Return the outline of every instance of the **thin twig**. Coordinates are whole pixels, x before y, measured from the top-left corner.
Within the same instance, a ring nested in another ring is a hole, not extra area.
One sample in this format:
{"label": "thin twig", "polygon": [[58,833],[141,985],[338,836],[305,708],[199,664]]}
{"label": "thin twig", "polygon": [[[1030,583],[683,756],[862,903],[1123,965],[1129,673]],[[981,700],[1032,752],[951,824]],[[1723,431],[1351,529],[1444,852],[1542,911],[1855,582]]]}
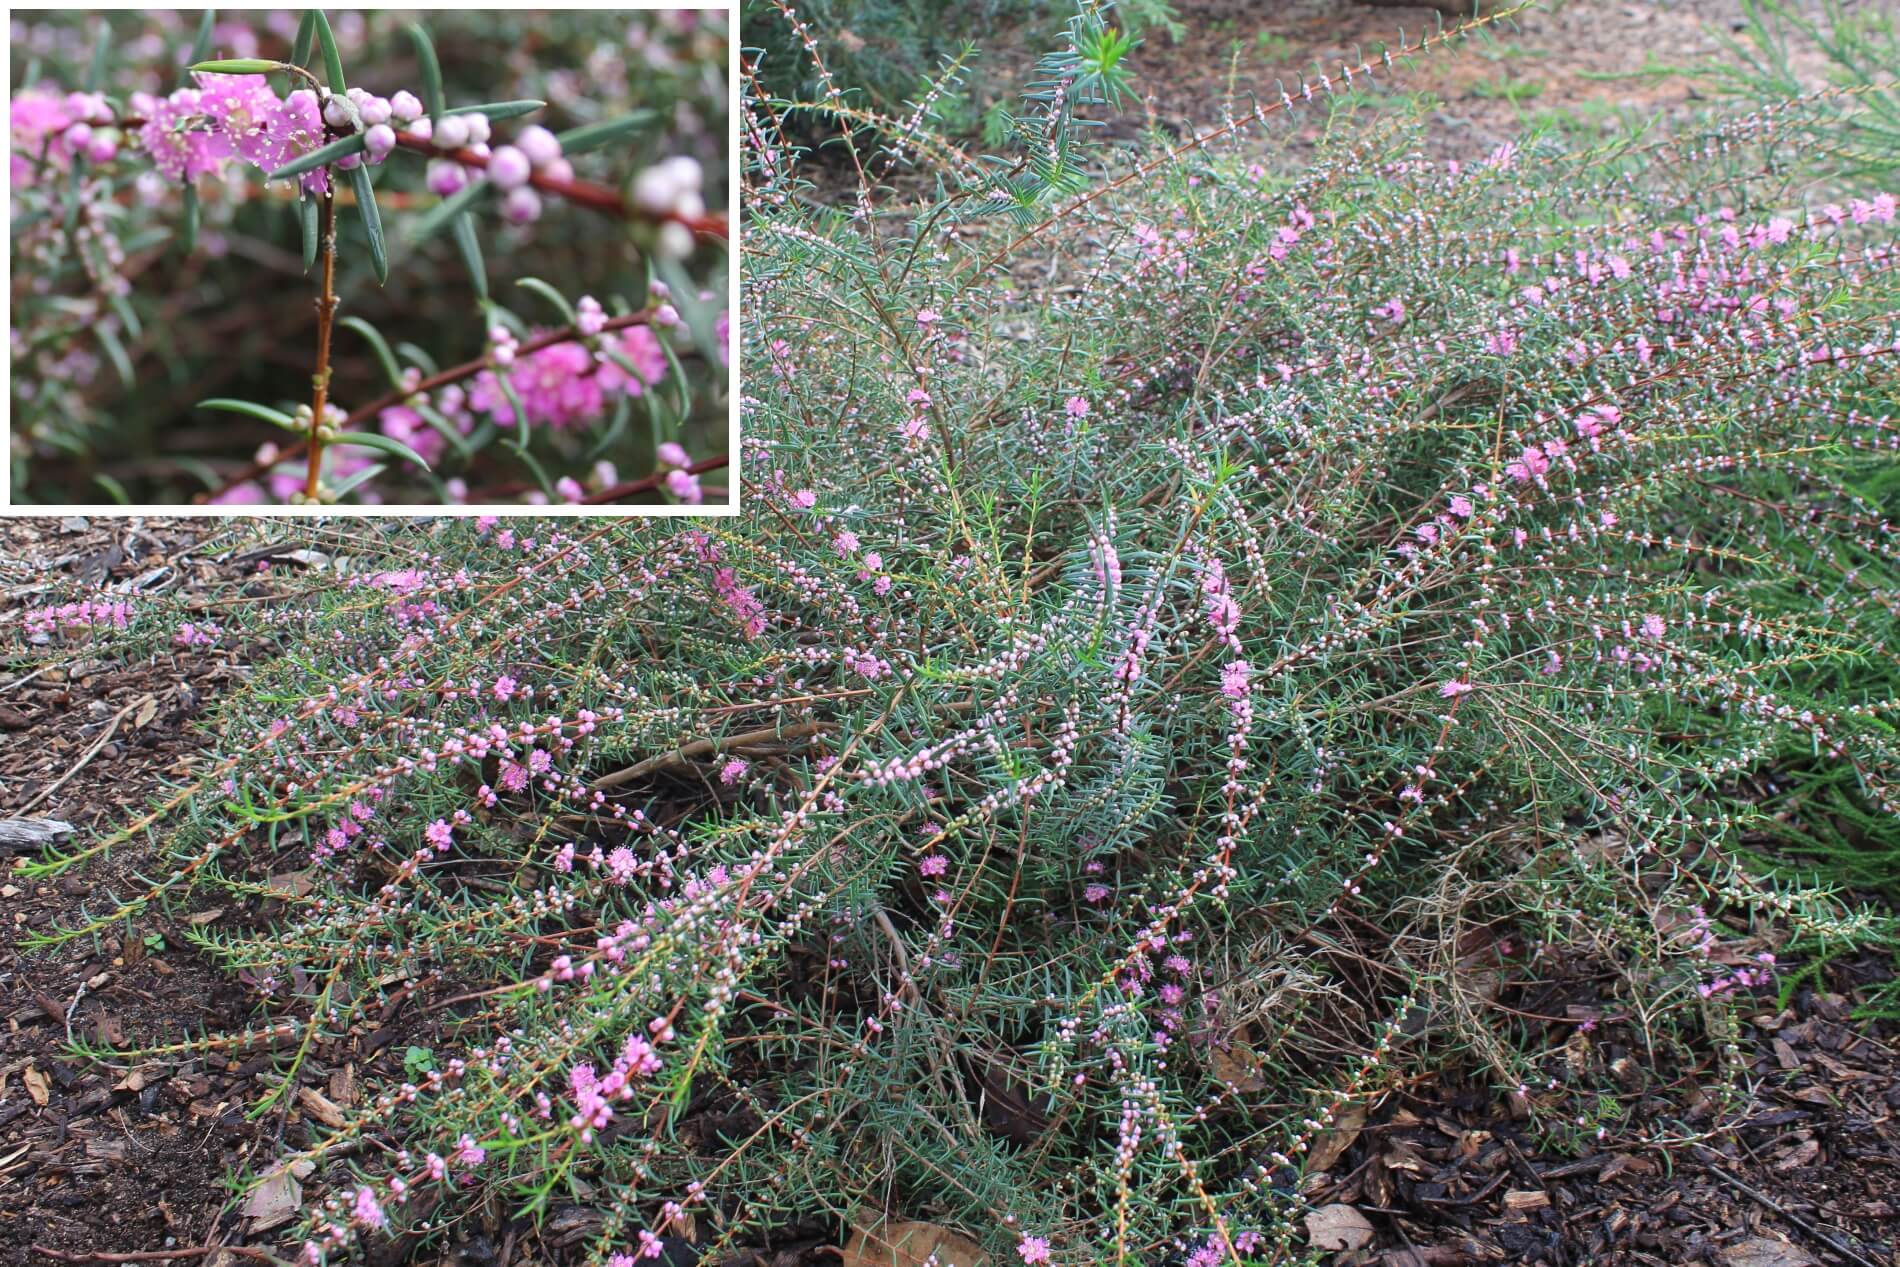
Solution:
{"label": "thin twig", "polygon": [[595,790],[608,790],[636,780],[656,771],[725,749],[732,749],[780,739],[794,739],[831,731],[836,727],[829,722],[811,722],[792,726],[767,728],[722,738],[696,740],[597,779],[591,786]]}
{"label": "thin twig", "polygon": [[158,1261],[206,1256],[220,1252],[227,1252],[272,1263],[283,1261],[264,1250],[253,1247],[226,1245],[210,1245],[159,1251],[117,1252],[95,1251],[72,1253],[36,1244],[32,1248],[35,1253],[64,1262],[90,1262],[123,1263]]}
{"label": "thin twig", "polygon": [[323,257],[321,292],[316,304],[318,316],[317,362],[313,380],[313,415],[306,445],[308,456],[305,498],[315,504],[319,496],[323,443],[321,439],[331,371],[329,362],[332,321],[337,304],[334,286],[336,243],[334,194],[327,189],[322,196],[319,232]]}
{"label": "thin twig", "polygon": [[1717,1176],[1742,1193],[1788,1221],[1793,1226],[1819,1241],[1835,1254],[1862,1267],[1880,1267],[1876,1263],[1857,1253],[1810,1222],[1792,1212],[1764,1193],[1748,1184],[1716,1163],[1714,1159],[1720,1155],[1702,1145],[1695,1145],[1694,1150],[1701,1161]]}
{"label": "thin twig", "polygon": [[54,794],[61,787],[83,769],[113,736],[120,722],[137,707],[145,701],[141,699],[125,706],[112,719],[98,741],[64,774],[25,804],[12,812],[17,816],[23,816],[30,810]]}

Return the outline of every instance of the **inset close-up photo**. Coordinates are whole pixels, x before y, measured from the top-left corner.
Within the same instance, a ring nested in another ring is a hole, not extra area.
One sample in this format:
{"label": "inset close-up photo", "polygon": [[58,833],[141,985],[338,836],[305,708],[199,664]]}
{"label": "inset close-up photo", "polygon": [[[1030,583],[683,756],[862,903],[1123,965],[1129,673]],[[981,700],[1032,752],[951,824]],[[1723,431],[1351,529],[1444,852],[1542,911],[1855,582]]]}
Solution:
{"label": "inset close-up photo", "polygon": [[16,10],[11,19],[9,504],[19,506],[433,507],[586,505],[697,511],[734,505],[726,468],[737,437],[731,359],[731,25],[726,8],[350,11]]}

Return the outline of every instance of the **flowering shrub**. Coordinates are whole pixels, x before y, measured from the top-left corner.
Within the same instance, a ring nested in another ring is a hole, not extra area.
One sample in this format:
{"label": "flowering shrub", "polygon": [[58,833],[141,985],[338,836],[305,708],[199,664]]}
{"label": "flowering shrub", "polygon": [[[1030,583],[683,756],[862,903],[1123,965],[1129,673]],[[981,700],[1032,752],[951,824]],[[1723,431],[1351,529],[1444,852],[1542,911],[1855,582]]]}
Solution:
{"label": "flowering shrub", "polygon": [[[588,1261],[630,1267],[682,1238],[716,1262],[812,1218],[863,1224],[865,1206],[959,1230],[1000,1264],[1282,1259],[1296,1231],[1303,1160],[1342,1107],[1401,1092],[1407,1065],[1473,1053],[1496,1089],[1561,1147],[1613,1129],[1665,1150],[1679,1141],[1656,1089],[1728,1074],[1730,1007],[1775,988],[1778,938],[1863,936],[1871,921],[1823,889],[1766,881],[1739,850],[1760,819],[1745,792],[1758,775],[1820,765],[1889,833],[1900,805],[1895,698],[1861,684],[1896,655],[1892,510],[1858,491],[1891,469],[1895,283],[1889,190],[1844,189],[1806,101],[1767,104],[1667,138],[1576,151],[1539,136],[1449,165],[1419,158],[1417,116],[1349,130],[1294,175],[1276,163],[1268,122],[1456,39],[1439,35],[1236,113],[1230,134],[1098,161],[1071,129],[1128,93],[1128,44],[1085,10],[1043,65],[1015,133],[1035,143],[981,164],[925,130],[840,137],[841,161],[868,174],[835,211],[800,184],[811,163],[779,131],[791,104],[749,82],[745,515],[708,524],[455,521],[416,526],[249,624],[283,649],[224,711],[211,772],[123,830],[32,869],[45,876],[140,832],[166,840],[171,869],[65,937],[128,921],[187,893],[268,903],[269,926],[182,934],[257,990],[259,1029],[110,1053],[111,1059],[191,1058],[271,1040],[283,1054],[274,1105],[335,1045],[406,1002],[451,1025],[426,1068],[379,1057],[369,1098],[271,1164],[313,1163],[304,1260],[338,1262],[387,1237],[440,1238],[464,1211],[586,1205]],[[1616,1082],[1567,1038],[1618,1032],[1647,1057],[1638,1085]],[[945,193],[918,207],[871,185],[893,155],[932,165]],[[1569,1014],[1522,1006],[1533,983],[1574,960]],[[132,650],[173,643],[177,620],[148,604],[121,634]],[[1031,250],[1039,288],[1020,290],[1008,268]]]}
{"label": "flowering shrub", "polygon": [[[169,92],[139,86],[135,70],[110,74],[111,24],[95,19],[99,42],[83,92],[30,64],[10,104],[15,271],[13,478],[17,501],[97,500],[98,490],[155,501],[185,494],[171,479],[115,462],[120,420],[87,342],[107,353],[126,389],[137,389],[144,353],[164,350],[152,319],[163,295],[133,289],[171,237],[185,262],[232,249],[229,236],[199,229],[212,207],[236,230],[246,202],[285,202],[316,290],[316,325],[296,375],[268,373],[262,397],[199,392],[187,413],[223,424],[239,442],[261,422],[290,433],[191,472],[209,486],[198,498],[222,504],[354,501],[704,501],[698,475],[723,466],[728,428],[729,321],[724,296],[724,126],[725,14],[690,10],[612,15],[588,68],[606,79],[601,101],[569,95],[561,110],[584,121],[557,134],[536,120],[551,108],[540,98],[453,105],[431,37],[421,25],[374,34],[400,43],[415,69],[392,77],[388,59],[371,62],[381,93],[344,84],[342,42],[321,10],[268,17],[264,35],[204,13],[188,54],[159,41],[149,64],[186,66]],[[602,223],[576,271],[587,291],[574,301],[540,277],[518,276],[526,306],[519,314],[491,293],[482,239],[498,233],[511,254],[526,255],[537,223],[550,213]],[[445,370],[416,342],[391,343],[364,314],[335,317],[339,307],[371,306],[364,284],[388,285],[394,253],[399,285],[453,287],[461,299],[460,342],[422,337],[463,362]],[[466,279],[450,283],[415,252],[438,233],[454,241]],[[17,31],[29,48],[61,48],[57,21]],[[350,376],[348,396],[335,378],[346,355],[381,373]],[[656,74],[631,84],[624,62],[641,56]],[[176,228],[153,241],[143,230],[169,213]],[[679,465],[658,460],[660,446],[694,455]],[[577,174],[577,162],[618,182],[619,188]],[[241,292],[255,274],[240,268],[226,282]],[[384,229],[388,205],[416,212]],[[369,34],[356,18],[357,54],[367,54]],[[339,229],[338,204],[361,235]],[[282,60],[255,55],[281,42]]]}

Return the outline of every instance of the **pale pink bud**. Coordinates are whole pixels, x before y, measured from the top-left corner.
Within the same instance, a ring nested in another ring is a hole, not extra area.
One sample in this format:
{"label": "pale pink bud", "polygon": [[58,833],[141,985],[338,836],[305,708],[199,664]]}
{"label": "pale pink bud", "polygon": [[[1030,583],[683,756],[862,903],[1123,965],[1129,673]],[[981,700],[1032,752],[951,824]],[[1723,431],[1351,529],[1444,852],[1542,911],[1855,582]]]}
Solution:
{"label": "pale pink bud", "polygon": [[448,116],[441,119],[435,130],[434,137],[436,144],[449,148],[459,148],[468,143],[470,139],[468,122],[461,116]]}
{"label": "pale pink bud", "polygon": [[503,214],[506,219],[515,224],[527,224],[539,218],[542,210],[541,201],[532,189],[524,187],[516,189],[509,193],[503,204]]}
{"label": "pale pink bud", "polygon": [[372,126],[388,123],[394,113],[390,100],[378,97],[371,97],[360,104],[360,113],[364,123]]}
{"label": "pale pink bud", "polygon": [[76,150],[82,150],[90,143],[92,136],[92,129],[87,123],[73,123],[63,134],[63,138],[67,145]]}
{"label": "pale pink bud", "polygon": [[513,146],[505,145],[494,151],[488,165],[488,176],[496,187],[505,191],[520,188],[528,183],[532,171],[529,159],[521,150]]}
{"label": "pale pink bud", "polygon": [[522,131],[516,140],[516,144],[536,168],[542,168],[562,158],[560,141],[547,129],[538,125],[531,125]]}
{"label": "pale pink bud", "polygon": [[393,129],[385,123],[379,123],[369,128],[365,136],[366,148],[373,160],[380,161],[396,146],[396,135]]}
{"label": "pale pink bud", "polygon": [[429,189],[440,196],[446,197],[459,191],[466,185],[466,173],[458,163],[439,160],[430,163],[426,178]]}
{"label": "pale pink bud", "polygon": [[487,142],[491,135],[490,121],[485,114],[477,112],[463,116],[457,116],[464,120],[468,128],[469,143],[480,144]]}
{"label": "pale pink bud", "polygon": [[422,104],[414,95],[403,89],[389,99],[391,116],[395,121],[407,124],[419,119],[423,112]]}

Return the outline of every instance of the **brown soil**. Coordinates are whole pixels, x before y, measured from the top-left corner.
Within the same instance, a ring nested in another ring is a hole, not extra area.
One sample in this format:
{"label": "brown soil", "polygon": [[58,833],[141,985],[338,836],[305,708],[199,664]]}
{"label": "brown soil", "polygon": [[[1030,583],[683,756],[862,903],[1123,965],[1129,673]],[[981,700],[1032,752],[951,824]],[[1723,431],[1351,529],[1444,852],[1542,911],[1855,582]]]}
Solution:
{"label": "brown soil", "polygon": [[[151,844],[138,841],[93,866],[44,881],[14,874],[25,856],[0,857],[0,912],[12,932],[0,954],[0,1222],[0,1264],[44,1263],[33,1244],[74,1252],[159,1249],[205,1244],[227,1198],[222,1178],[270,1144],[266,1127],[246,1120],[248,1089],[200,1061],[105,1069],[69,1056],[67,1038],[117,1045],[176,1039],[182,1032],[242,1025],[248,1012],[241,990],[179,939],[188,910],[157,913],[50,950],[25,951],[22,938],[80,922],[110,894],[132,892],[156,860]],[[72,824],[82,836],[113,827],[189,774],[203,747],[194,725],[225,686],[245,671],[241,653],[193,650],[126,665],[90,656],[80,644],[47,671],[0,674],[0,818],[52,818]],[[178,595],[232,591],[246,567],[235,557],[249,530],[216,520],[0,520],[0,621],[66,590],[72,581]],[[61,776],[70,776],[49,798],[42,791]]]}

